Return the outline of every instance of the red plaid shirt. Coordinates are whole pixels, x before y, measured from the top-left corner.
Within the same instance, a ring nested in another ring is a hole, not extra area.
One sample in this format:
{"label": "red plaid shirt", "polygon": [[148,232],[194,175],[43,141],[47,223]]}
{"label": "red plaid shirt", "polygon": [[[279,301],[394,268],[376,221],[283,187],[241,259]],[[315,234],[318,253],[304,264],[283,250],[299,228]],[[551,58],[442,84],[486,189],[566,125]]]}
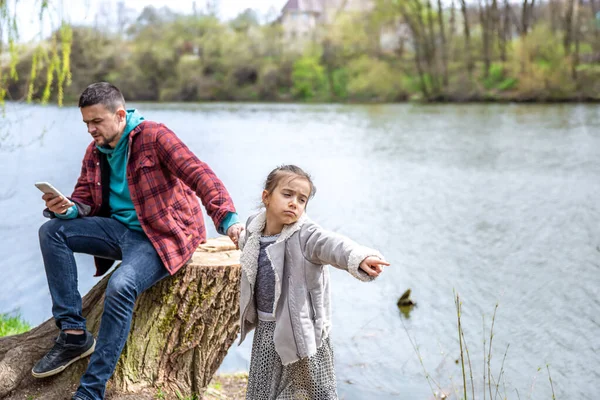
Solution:
{"label": "red plaid shirt", "polygon": [[[191,257],[198,245],[206,241],[206,233],[197,194],[217,229],[229,212],[235,212],[235,207],[225,187],[208,165],[198,159],[174,133],[163,124],[148,121],[144,121],[129,134],[129,152],[127,166],[127,180],[132,201],[142,228],[153,245],[168,271],[174,275]],[[98,215],[102,201],[102,189],[99,153],[93,141],[88,147],[83,161],[81,173],[71,197],[73,201],[92,207],[88,216]],[[113,262],[96,258],[97,277],[109,269]]]}

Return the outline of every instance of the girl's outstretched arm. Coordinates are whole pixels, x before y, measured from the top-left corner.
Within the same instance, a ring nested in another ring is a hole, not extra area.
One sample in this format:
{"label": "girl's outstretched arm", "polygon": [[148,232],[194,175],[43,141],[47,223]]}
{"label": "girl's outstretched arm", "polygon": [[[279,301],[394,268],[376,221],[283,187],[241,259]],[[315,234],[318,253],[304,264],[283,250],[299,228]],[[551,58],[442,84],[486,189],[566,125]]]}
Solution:
{"label": "girl's outstretched arm", "polygon": [[329,264],[337,268],[345,270],[358,279],[364,281],[370,281],[376,278],[381,271],[383,265],[389,265],[378,251],[358,244],[345,236],[325,230],[315,223],[312,222],[305,225],[300,233],[300,241],[303,249],[304,255],[307,260],[316,264]]}

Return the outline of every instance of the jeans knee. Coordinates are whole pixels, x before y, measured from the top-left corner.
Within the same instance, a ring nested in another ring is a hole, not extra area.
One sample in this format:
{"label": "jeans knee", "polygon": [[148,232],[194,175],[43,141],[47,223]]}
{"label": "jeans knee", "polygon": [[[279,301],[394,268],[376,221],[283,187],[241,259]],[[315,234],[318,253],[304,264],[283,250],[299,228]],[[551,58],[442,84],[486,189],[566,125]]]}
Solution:
{"label": "jeans knee", "polygon": [[123,274],[118,274],[118,269],[109,280],[105,294],[106,300],[109,301],[129,301],[134,302],[137,296],[137,289],[135,283],[133,281]]}
{"label": "jeans knee", "polygon": [[55,234],[61,228],[63,221],[57,218],[54,218],[44,223],[39,229],[39,237],[40,243],[44,243],[44,242]]}

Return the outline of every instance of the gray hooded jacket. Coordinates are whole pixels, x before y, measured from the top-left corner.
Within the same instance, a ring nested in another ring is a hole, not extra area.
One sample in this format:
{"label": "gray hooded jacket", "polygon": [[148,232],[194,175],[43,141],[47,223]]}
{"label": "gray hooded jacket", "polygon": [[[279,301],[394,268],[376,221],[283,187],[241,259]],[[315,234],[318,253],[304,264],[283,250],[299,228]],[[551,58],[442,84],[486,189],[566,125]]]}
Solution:
{"label": "gray hooded jacket", "polygon": [[[302,358],[314,355],[330,332],[331,318],[329,276],[327,264],[347,271],[361,281],[370,281],[374,279],[359,268],[360,263],[368,256],[382,257],[379,252],[359,245],[344,236],[326,231],[303,214],[296,223],[285,226],[276,242],[267,248],[267,253],[275,272],[275,295],[274,299],[276,326],[274,334],[275,348],[285,366]],[[242,253],[240,259],[242,273],[241,282],[240,307],[241,343],[248,332],[255,328],[258,322],[257,310],[254,295],[254,290],[258,266],[258,258],[260,247],[259,239],[266,222],[265,211],[249,218],[239,243]]]}

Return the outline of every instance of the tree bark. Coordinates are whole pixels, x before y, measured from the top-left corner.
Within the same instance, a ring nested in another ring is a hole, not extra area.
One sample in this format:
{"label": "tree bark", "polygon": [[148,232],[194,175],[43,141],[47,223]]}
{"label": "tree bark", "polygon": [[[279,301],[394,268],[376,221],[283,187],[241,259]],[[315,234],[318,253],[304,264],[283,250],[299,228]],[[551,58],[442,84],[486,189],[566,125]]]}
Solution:
{"label": "tree bark", "polygon": [[[240,275],[239,252],[227,237],[212,239],[198,248],[189,264],[176,274],[163,280],[142,294],[136,302],[130,333],[114,374],[108,384],[107,399],[133,398],[142,399],[141,393],[156,393],[159,388],[167,398],[173,398],[177,392],[184,396],[201,394],[218,368],[237,335],[239,328],[239,297],[238,290]],[[28,397],[47,400],[70,399],[87,365],[89,358],[76,362],[60,374],[46,379],[36,380],[30,375],[31,368],[52,346],[58,331],[52,318],[30,331],[19,335],[0,338],[0,399],[21,400]],[[105,276],[83,299],[83,314],[87,320],[87,329],[97,335],[103,310],[104,294],[109,276]]]}

